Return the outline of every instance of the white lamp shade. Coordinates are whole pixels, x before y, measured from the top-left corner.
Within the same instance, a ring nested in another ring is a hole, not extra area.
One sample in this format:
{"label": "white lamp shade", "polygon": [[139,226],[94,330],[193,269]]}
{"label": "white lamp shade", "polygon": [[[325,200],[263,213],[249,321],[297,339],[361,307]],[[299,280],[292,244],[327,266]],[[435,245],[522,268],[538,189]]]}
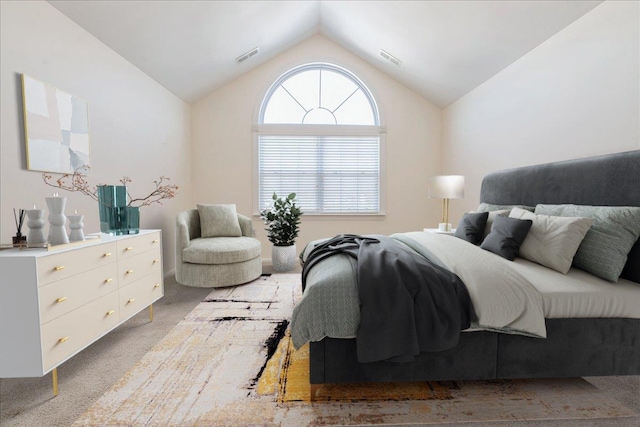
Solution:
{"label": "white lamp shade", "polygon": [[464,176],[458,175],[445,175],[443,176],[435,176],[431,178],[428,188],[428,198],[445,199],[460,199],[464,198]]}

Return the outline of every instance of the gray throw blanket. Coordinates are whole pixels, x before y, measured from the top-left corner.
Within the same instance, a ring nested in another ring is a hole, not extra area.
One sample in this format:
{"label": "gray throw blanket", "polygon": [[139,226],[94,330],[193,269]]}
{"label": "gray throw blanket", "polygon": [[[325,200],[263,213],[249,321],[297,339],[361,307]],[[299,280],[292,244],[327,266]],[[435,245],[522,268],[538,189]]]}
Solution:
{"label": "gray throw blanket", "polygon": [[303,291],[309,270],[325,258],[336,254],[343,253],[357,259],[357,280],[360,305],[360,323],[357,336],[357,351],[359,361],[363,363],[381,361],[404,362],[414,360],[419,353],[443,351],[455,347],[458,342],[460,331],[469,327],[471,322],[477,320],[474,308],[465,285],[455,274],[433,263],[396,240],[385,236],[363,236],[344,234],[335,237],[315,247],[304,264],[302,275]]}

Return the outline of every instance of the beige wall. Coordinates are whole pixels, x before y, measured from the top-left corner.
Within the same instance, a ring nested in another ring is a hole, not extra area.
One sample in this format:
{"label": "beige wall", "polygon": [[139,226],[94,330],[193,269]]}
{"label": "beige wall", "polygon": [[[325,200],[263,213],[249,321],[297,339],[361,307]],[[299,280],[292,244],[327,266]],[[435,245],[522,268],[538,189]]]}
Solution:
{"label": "beige wall", "polygon": [[443,115],[443,168],[446,173],[466,174],[466,196],[463,202],[451,207],[455,218],[478,205],[481,178],[489,172],[501,169],[636,149],[640,149],[639,26],[639,3],[610,1],[602,4],[445,109]]}
{"label": "beige wall", "polygon": [[[252,126],[255,122],[258,108],[269,86],[283,73],[296,66],[309,62],[331,62],[352,71],[370,88],[378,104],[383,124],[386,128],[386,215],[382,220],[369,219],[331,220],[313,219],[303,216],[300,236],[296,243],[300,248],[312,239],[330,237],[339,233],[388,233],[415,230],[437,225],[440,214],[439,201],[427,200],[427,182],[429,177],[440,172],[440,140],[441,110],[425,99],[321,35],[316,35],[216,91],[193,106],[193,181],[194,197],[197,203],[235,203],[239,212],[249,214],[254,213],[253,188],[254,172],[252,164],[253,154]],[[254,224],[263,246],[263,258],[269,258],[271,245],[266,238],[264,226],[258,217],[254,217]]]}
{"label": "beige wall", "polygon": [[[44,198],[56,191],[42,182],[41,173],[26,170],[20,74],[24,73],[88,101],[91,145],[92,175],[88,178],[91,184],[116,184],[124,174],[132,179],[129,190],[135,197],[153,191],[153,180],[164,174],[180,187],[178,196],[161,206],[147,207],[141,209],[141,227],[162,229],[166,272],[175,268],[174,244],[175,214],[192,204],[190,178],[190,107],[46,2],[1,2],[0,6],[1,24],[0,70],[1,74],[0,187],[0,242],[9,242],[15,230],[12,208],[46,207]],[[82,194],[59,191],[68,198],[67,213],[77,210],[85,215],[85,232],[99,232],[98,203]]]}
{"label": "beige wall", "polygon": [[[26,170],[25,161],[20,74],[25,73],[89,101],[93,169],[91,183],[115,183],[125,174],[134,180],[129,189],[135,196],[151,191],[152,181],[163,173],[181,188],[178,197],[160,206],[142,208],[142,227],[164,229],[165,271],[174,269],[174,219],[177,212],[197,203],[236,203],[241,213],[253,213],[253,130],[260,102],[271,83],[285,71],[307,62],[326,61],[345,67],[359,76],[372,91],[378,103],[386,131],[385,181],[386,215],[383,219],[303,219],[299,247],[313,239],[343,233],[390,233],[437,225],[440,214],[440,201],[426,199],[428,177],[442,173],[466,175],[466,198],[451,202],[452,222],[456,223],[462,212],[477,206],[481,177],[492,170],[640,148],[639,65],[639,6],[637,2],[605,2],[443,111],[427,100],[321,35],[316,35],[209,95],[191,108],[45,2],[0,2],[1,13],[0,242],[8,242],[14,233],[12,208],[44,206],[44,198],[54,191],[42,183],[40,173]],[[97,203],[77,193],[64,193],[69,199],[68,207],[85,214],[85,231],[98,231]],[[270,257],[270,246],[260,220],[254,216],[254,225],[263,244],[263,257]]]}

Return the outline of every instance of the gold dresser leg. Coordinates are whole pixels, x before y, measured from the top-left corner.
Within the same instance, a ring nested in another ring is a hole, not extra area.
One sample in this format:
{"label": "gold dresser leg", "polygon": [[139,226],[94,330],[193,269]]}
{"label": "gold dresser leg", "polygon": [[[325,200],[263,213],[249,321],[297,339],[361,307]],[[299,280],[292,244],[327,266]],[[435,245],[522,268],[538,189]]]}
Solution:
{"label": "gold dresser leg", "polygon": [[321,387],[321,384],[310,384],[310,401],[313,402],[315,401],[316,394],[317,390]]}
{"label": "gold dresser leg", "polygon": [[154,317],[153,310],[153,304],[150,304],[149,309],[149,318],[151,323],[153,320],[153,315]]}
{"label": "gold dresser leg", "polygon": [[59,391],[58,386],[58,381],[57,368],[54,368],[52,371],[53,391],[54,398],[56,396],[57,396]]}

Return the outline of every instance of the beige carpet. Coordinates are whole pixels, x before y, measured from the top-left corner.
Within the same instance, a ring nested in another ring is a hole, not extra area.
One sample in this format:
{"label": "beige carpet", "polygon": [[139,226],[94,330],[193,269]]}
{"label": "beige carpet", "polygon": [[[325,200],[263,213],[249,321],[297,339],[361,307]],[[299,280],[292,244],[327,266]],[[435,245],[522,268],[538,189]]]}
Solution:
{"label": "beige carpet", "polygon": [[500,421],[604,418],[634,416],[632,411],[581,379],[532,381],[460,382],[450,389],[451,398],[430,400],[307,403],[303,402],[277,402],[277,393],[259,395],[255,389],[268,357],[283,334],[299,289],[299,274],[264,277],[250,284],[233,288],[215,290],[75,422],[74,426],[240,426],[244,425],[287,426],[399,424],[411,425],[476,421]]}

